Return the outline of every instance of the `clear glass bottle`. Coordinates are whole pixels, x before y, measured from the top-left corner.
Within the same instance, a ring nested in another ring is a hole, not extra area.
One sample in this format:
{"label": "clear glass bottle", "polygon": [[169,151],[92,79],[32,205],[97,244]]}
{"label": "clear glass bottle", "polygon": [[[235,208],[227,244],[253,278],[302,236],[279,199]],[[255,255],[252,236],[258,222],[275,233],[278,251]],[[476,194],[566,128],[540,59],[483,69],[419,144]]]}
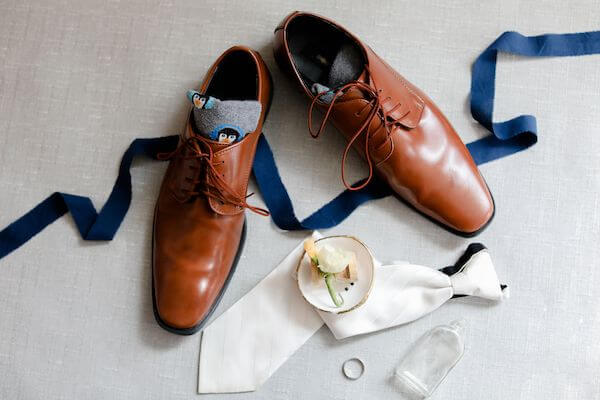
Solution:
{"label": "clear glass bottle", "polygon": [[436,326],[422,336],[409,351],[396,369],[392,380],[404,399],[425,399],[432,395],[437,387],[463,355],[464,349],[464,338],[465,320],[456,320],[447,325]]}

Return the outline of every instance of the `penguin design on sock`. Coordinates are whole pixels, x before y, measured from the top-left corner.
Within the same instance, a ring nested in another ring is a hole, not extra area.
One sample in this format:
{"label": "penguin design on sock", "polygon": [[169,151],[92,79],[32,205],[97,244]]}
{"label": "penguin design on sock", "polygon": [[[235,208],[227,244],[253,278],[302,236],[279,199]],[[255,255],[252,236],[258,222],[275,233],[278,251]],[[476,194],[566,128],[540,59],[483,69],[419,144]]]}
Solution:
{"label": "penguin design on sock", "polygon": [[213,109],[215,102],[215,98],[211,96],[204,95],[194,90],[188,90],[187,95],[188,98],[195,108],[200,109]]}
{"label": "penguin design on sock", "polygon": [[240,130],[240,128],[229,124],[225,124],[217,126],[210,135],[213,140],[217,140],[220,143],[229,144],[233,143],[241,136],[243,136]]}
{"label": "penguin design on sock", "polygon": [[187,99],[193,104],[193,115],[196,131],[203,136],[218,143],[227,145],[238,142],[244,138],[246,134],[255,130],[261,113],[262,108],[260,102],[253,100],[221,100],[205,94],[200,93],[194,90],[187,90]]}

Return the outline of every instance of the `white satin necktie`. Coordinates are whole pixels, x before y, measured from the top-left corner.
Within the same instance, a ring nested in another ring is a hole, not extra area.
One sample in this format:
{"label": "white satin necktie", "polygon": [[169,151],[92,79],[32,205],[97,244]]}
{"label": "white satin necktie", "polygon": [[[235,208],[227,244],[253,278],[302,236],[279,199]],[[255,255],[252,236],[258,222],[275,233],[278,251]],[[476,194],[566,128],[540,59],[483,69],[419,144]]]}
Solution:
{"label": "white satin necktie", "polygon": [[[303,253],[302,242],[265,278],[254,288],[220,316],[203,331],[201,340],[198,393],[227,393],[255,391],[300,347],[325,323],[337,339],[368,333],[413,321],[436,309],[455,295],[469,295],[500,301],[504,295],[488,252],[484,247],[477,247],[475,252],[467,253],[458,271],[450,276],[446,273],[427,267],[405,263],[382,266],[375,260],[377,266],[372,293],[364,304],[352,312],[341,314],[318,312],[302,298],[294,278],[295,267]],[[312,236],[319,238],[320,234],[316,231]]]}

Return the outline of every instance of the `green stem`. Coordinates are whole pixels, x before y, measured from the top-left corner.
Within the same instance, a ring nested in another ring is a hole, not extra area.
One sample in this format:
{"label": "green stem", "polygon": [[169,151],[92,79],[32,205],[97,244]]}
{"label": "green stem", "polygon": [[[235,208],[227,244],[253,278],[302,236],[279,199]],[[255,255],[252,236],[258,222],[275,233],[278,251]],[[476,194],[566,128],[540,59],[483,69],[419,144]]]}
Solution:
{"label": "green stem", "polygon": [[344,302],[342,296],[336,293],[334,289],[332,284],[332,280],[334,277],[334,275],[330,273],[326,273],[325,275],[324,273],[325,281],[326,285],[330,296],[336,307],[340,307],[343,303]]}

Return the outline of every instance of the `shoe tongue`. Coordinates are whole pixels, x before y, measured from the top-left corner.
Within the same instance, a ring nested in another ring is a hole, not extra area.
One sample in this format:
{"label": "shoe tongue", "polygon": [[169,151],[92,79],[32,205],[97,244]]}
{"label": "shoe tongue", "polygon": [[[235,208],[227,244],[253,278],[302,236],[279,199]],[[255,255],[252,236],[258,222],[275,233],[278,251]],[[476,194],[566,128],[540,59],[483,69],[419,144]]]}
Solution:
{"label": "shoe tongue", "polygon": [[249,133],[254,131],[258,125],[262,109],[261,103],[254,100],[222,100],[209,96],[203,95],[195,91],[189,90],[187,96],[193,105],[194,133],[210,141],[221,144],[231,144],[240,141]]}
{"label": "shoe tongue", "polygon": [[342,101],[346,101],[360,99],[365,99],[365,95],[362,90],[356,87],[350,87],[345,91],[343,95],[339,96]]}

